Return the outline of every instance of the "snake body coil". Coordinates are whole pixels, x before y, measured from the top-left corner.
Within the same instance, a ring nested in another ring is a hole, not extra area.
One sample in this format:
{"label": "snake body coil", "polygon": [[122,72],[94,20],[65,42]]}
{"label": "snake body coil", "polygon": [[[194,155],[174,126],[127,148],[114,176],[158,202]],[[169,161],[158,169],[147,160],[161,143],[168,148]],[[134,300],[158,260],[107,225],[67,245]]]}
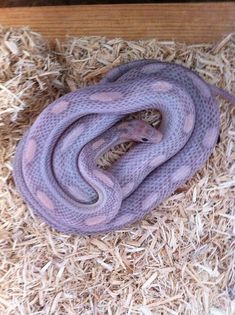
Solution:
{"label": "snake body coil", "polygon": [[[99,84],[66,94],[48,106],[40,115],[18,145],[14,163],[14,177],[17,187],[25,201],[34,209],[36,213],[52,226],[65,233],[86,234],[116,230],[140,219],[154,207],[158,205],[197,172],[209,158],[218,139],[220,126],[219,109],[215,96],[220,94],[235,103],[234,97],[226,92],[208,84],[195,73],[179,65],[151,60],[143,60],[125,64],[111,70]],[[106,172],[96,166],[96,159],[115,144],[130,139],[142,142],[149,140],[150,143],[138,143],[121,158]],[[125,115],[150,108],[159,109],[163,118],[158,131],[139,122],[130,122],[118,123]],[[130,137],[131,130],[135,130]]]}

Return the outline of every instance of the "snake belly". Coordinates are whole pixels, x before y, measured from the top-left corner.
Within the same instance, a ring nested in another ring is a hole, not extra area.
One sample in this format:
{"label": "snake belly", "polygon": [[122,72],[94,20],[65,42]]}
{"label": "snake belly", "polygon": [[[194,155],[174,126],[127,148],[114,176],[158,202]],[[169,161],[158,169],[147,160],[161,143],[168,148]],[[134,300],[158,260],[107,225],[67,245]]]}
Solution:
{"label": "snake belly", "polygon": [[[62,96],[45,108],[17,146],[13,174],[16,185],[22,197],[33,210],[51,226],[64,233],[83,234],[104,233],[122,228],[142,218],[151,210],[162,202],[197,172],[209,158],[216,144],[220,129],[219,108],[212,87],[195,73],[180,65],[152,60],[142,60],[125,64],[115,68],[108,73],[99,84],[81,89]],[[162,121],[160,128],[163,132],[163,140],[158,144],[137,144],[132,148],[108,170],[111,180],[102,170],[94,172],[92,166],[86,165],[86,156],[93,154],[98,148],[106,145],[106,133],[126,115],[151,108],[158,109],[162,115]],[[79,167],[84,162],[84,169],[94,181],[92,186],[86,181]],[[111,207],[114,203],[119,205],[118,209]]]}

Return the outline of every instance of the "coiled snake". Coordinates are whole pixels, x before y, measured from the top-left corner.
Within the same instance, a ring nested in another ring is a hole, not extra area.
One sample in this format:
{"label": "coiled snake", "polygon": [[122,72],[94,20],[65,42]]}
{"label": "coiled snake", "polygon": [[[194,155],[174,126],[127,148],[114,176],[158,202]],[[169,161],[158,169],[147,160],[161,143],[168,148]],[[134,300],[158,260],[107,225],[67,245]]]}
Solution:
{"label": "coiled snake", "polygon": [[[62,232],[78,234],[91,234],[119,229],[138,220],[169,196],[199,170],[208,159],[218,139],[220,126],[219,109],[215,96],[220,94],[235,104],[235,98],[228,93],[207,83],[195,73],[180,65],[160,62],[156,60],[142,60],[125,64],[111,70],[99,84],[68,93],[45,108],[19,143],[15,156],[13,173],[16,185],[24,200],[50,225]],[[99,169],[95,163],[101,155],[115,145],[132,139],[137,143],[107,171]],[[163,117],[159,129],[154,128],[142,121],[138,120],[119,122],[125,115],[150,108],[158,109]]]}

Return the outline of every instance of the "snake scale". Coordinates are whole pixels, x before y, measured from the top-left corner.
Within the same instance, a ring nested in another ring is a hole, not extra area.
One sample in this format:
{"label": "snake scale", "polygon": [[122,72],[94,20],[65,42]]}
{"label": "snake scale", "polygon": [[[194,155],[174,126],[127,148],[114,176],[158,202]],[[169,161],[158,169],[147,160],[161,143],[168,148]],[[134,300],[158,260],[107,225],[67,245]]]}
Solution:
{"label": "snake scale", "polygon": [[[194,72],[181,65],[153,60],[140,60],[121,65],[111,70],[98,84],[65,94],[44,109],[19,143],[15,155],[13,173],[16,185],[23,198],[32,209],[51,226],[64,233],[79,234],[87,234],[102,233],[122,228],[142,218],[152,209],[161,203],[198,171],[208,159],[217,143],[220,127],[220,115],[216,96],[221,95],[235,105],[235,97],[225,91],[207,83]],[[107,170],[100,169],[97,165],[97,159],[114,146],[132,140],[136,144]],[[142,120],[122,121],[126,115],[146,109],[158,109],[163,117],[160,126],[157,130]]]}

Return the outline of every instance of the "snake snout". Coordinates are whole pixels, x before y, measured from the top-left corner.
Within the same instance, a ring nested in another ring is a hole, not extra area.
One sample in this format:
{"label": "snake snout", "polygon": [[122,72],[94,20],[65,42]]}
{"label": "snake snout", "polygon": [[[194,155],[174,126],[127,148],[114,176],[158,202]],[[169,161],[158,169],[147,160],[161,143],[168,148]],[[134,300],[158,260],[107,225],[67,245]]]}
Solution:
{"label": "snake snout", "polygon": [[142,120],[133,120],[129,122],[128,122],[126,126],[130,139],[135,141],[138,142],[153,143],[157,144],[161,141],[163,136],[161,132],[148,124],[148,123]]}
{"label": "snake snout", "polygon": [[158,130],[153,127],[147,123],[143,121],[141,121],[140,126],[138,130],[141,136],[140,142],[145,142],[157,144],[162,140],[163,134]]}
{"label": "snake snout", "polygon": [[160,131],[153,128],[154,129],[153,134],[150,138],[149,142],[156,144],[160,143],[163,137],[163,135]]}

